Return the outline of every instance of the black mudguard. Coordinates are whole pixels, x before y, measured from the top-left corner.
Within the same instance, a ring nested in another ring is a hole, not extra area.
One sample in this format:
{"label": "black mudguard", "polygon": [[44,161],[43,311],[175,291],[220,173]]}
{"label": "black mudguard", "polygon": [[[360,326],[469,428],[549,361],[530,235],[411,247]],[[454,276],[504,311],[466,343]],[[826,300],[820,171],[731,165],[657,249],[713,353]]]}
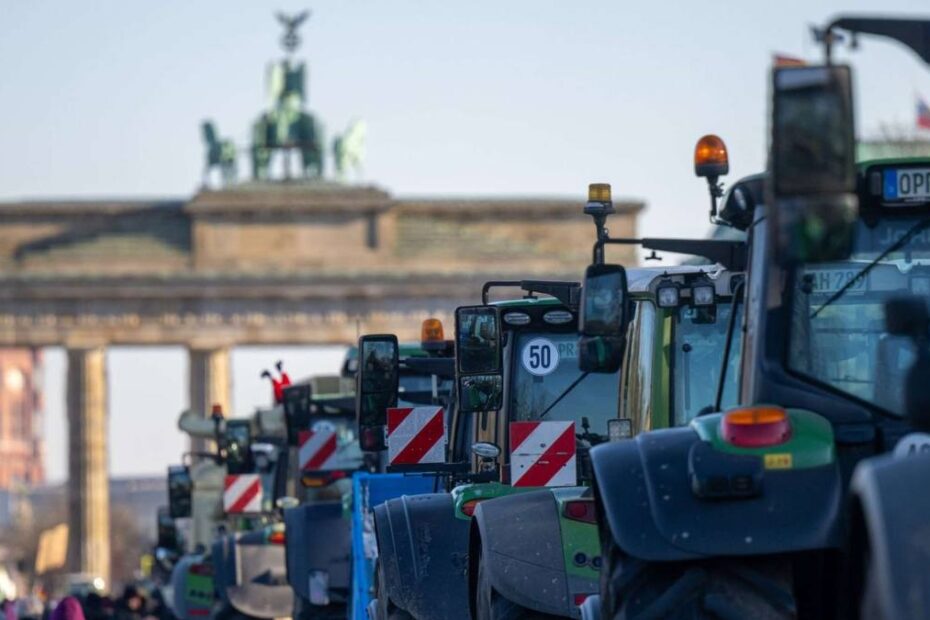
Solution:
{"label": "black mudguard", "polygon": [[595,480],[595,491],[603,517],[615,542],[626,553],[646,561],[679,561],[711,556],[758,555],[841,547],[843,492],[839,468],[836,464],[799,470],[766,470],[763,475],[761,495],[746,499],[701,499],[692,492],[688,461],[690,448],[701,439],[691,428],[675,428],[642,434],[631,440],[601,444],[590,451]]}
{"label": "black mudguard", "polygon": [[451,494],[445,493],[397,497],[377,506],[374,511],[379,557],[386,583],[381,583],[381,596],[387,596],[394,605],[408,612],[417,620],[451,620],[469,618],[466,575],[469,521],[456,518]]}
{"label": "black mudguard", "polygon": [[[896,458],[889,455],[866,460],[860,463],[854,473],[851,488],[854,515],[858,515],[867,534],[870,554],[870,575],[876,599],[882,618],[893,618],[905,620],[927,618],[930,613],[930,526],[930,494],[926,491],[930,476],[930,454],[923,453],[903,458]],[[864,532],[857,527],[853,527],[854,544],[861,541],[854,538]]]}
{"label": "black mudguard", "polygon": [[575,616],[577,612],[569,593],[557,503],[551,491],[546,489],[504,496],[483,501],[476,508],[471,530],[469,564],[470,601],[476,601],[477,568],[476,554],[479,550],[492,586],[497,593],[520,606],[539,612],[563,616]]}
{"label": "black mudguard", "polygon": [[261,530],[221,536],[214,544],[212,551],[215,574],[215,586],[223,603],[243,614],[259,618],[277,618],[289,616],[293,609],[293,591],[286,581],[284,549],[281,545],[268,544],[265,539],[265,532]]}
{"label": "black mudguard", "polygon": [[304,504],[284,511],[286,538],[286,566],[287,580],[297,595],[308,601],[310,597],[309,579],[312,571],[325,571],[329,573],[329,595],[333,602],[346,603],[349,597],[351,562],[351,523],[344,515],[342,501],[336,500]]}

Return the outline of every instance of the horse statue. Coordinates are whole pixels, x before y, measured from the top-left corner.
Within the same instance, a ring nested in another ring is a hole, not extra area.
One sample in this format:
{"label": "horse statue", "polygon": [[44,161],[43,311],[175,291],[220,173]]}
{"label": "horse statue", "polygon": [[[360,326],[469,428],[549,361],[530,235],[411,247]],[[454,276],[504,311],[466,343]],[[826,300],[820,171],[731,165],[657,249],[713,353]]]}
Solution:
{"label": "horse statue", "polygon": [[220,139],[212,121],[206,120],[201,125],[203,139],[205,144],[205,166],[203,176],[203,185],[208,185],[210,174],[213,169],[218,167],[220,171],[223,185],[229,185],[235,183],[237,176],[237,157],[235,145],[230,139]]}
{"label": "horse statue", "polygon": [[334,139],[332,147],[336,174],[340,179],[344,179],[351,167],[355,170],[356,175],[361,175],[365,153],[365,143],[367,128],[366,123],[362,120],[354,120],[342,135],[338,136]]}
{"label": "horse statue", "polygon": [[285,157],[285,175],[289,177],[288,160],[289,151],[296,150],[300,152],[302,164],[302,176],[310,178],[322,177],[324,172],[324,156],[321,146],[323,142],[322,127],[312,114],[304,109],[304,63],[292,64],[290,60],[284,60],[271,66],[268,75],[268,87],[271,104],[269,109],[261,114],[253,126],[252,161],[253,177],[257,180],[269,179],[269,170],[272,154],[276,151],[282,151]]}

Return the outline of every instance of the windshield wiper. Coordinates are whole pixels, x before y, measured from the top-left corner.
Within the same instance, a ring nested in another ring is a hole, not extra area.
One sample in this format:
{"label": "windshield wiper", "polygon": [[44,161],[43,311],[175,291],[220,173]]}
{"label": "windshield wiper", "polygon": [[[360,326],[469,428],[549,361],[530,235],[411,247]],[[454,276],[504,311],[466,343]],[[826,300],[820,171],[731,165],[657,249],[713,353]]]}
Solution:
{"label": "windshield wiper", "polygon": [[544,417],[586,377],[591,373],[587,372],[584,372],[563,391],[538,417],[540,420]]}
{"label": "windshield wiper", "polygon": [[811,313],[810,319],[816,318],[819,313],[843,296],[851,287],[864,277],[876,266],[891,253],[900,249],[905,245],[918,233],[930,226],[930,216],[913,225],[901,238],[889,246],[876,257],[861,269],[854,277],[849,280],[840,288],[822,305]]}

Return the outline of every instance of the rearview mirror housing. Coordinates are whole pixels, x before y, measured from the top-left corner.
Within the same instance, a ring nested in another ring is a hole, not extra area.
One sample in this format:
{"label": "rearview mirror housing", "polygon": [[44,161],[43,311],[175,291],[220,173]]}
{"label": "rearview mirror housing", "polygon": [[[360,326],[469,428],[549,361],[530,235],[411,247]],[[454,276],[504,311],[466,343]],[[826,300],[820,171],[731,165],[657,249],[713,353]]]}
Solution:
{"label": "rearview mirror housing", "polygon": [[397,405],[399,385],[399,346],[397,336],[390,334],[364,335],[359,339],[358,350],[359,357],[357,374],[356,407],[360,446],[363,451],[373,452],[386,450],[383,428],[387,423],[387,409]]}
{"label": "rearview mirror housing", "polygon": [[312,398],[313,392],[312,387],[308,382],[285,387],[283,391],[283,402],[288,442],[292,446],[298,446],[298,435],[300,431],[309,429]]}
{"label": "rearview mirror housing", "polygon": [[232,474],[248,473],[252,470],[251,438],[251,422],[247,419],[232,419],[226,421],[224,437],[224,448],[227,473]]}
{"label": "rearview mirror housing", "polygon": [[456,309],[455,317],[456,337],[455,358],[459,408],[464,412],[499,410],[502,405],[503,384],[501,319],[498,309],[492,306],[480,305],[478,306],[463,306]]}
{"label": "rearview mirror housing", "polygon": [[455,313],[456,335],[456,370],[462,374],[485,374],[501,372],[502,362],[500,322],[499,312],[494,306],[465,306],[457,308]]}
{"label": "rearview mirror housing", "polygon": [[849,256],[858,206],[856,197],[855,148],[851,75],[848,66],[832,66],[777,67],[772,74],[772,105],[770,167],[768,198],[774,236],[776,261],[783,265],[841,260]]}
{"label": "rearview mirror housing", "polygon": [[622,266],[609,264],[592,264],[587,267],[581,296],[580,313],[579,367],[583,372],[606,373],[614,373],[619,369],[623,356],[625,345],[625,336],[629,320],[628,286],[626,271]]}
{"label": "rearview mirror housing", "polygon": [[169,502],[168,514],[171,519],[184,518],[191,518],[193,484],[189,468],[182,465],[175,465],[168,468],[167,484],[168,488]]}
{"label": "rearview mirror housing", "polygon": [[581,296],[580,311],[581,334],[588,337],[596,336],[617,337],[625,334],[626,324],[628,290],[626,270],[621,266],[610,264],[592,264],[586,268]]}

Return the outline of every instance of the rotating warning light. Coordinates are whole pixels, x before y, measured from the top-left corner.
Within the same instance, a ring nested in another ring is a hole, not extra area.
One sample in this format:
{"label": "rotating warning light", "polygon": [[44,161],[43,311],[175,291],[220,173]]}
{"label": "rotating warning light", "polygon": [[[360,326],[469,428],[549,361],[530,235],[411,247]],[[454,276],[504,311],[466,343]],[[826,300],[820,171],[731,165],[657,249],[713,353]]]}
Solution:
{"label": "rotating warning light", "polygon": [[708,177],[715,178],[727,174],[729,170],[727,148],[724,142],[718,135],[709,134],[700,138],[696,145],[694,153],[694,160],[695,174],[700,177]]}
{"label": "rotating warning light", "polygon": [[588,202],[611,202],[611,185],[607,183],[590,183],[588,189]]}
{"label": "rotating warning light", "polygon": [[441,320],[434,318],[428,318],[423,321],[421,327],[421,343],[432,342],[440,342],[444,341],[444,330]]}

